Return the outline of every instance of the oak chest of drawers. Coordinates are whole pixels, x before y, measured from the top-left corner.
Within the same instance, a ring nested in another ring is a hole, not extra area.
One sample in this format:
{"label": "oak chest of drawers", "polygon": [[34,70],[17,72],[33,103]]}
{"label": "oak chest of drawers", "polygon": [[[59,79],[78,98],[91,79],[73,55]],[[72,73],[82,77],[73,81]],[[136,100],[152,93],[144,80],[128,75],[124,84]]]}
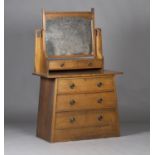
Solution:
{"label": "oak chest of drawers", "polygon": [[37,132],[37,136],[51,142],[62,141],[76,140],[94,138],[108,137],[115,136],[119,136],[120,133],[119,128],[119,121],[117,105],[117,99],[115,81],[115,75],[120,74],[119,72],[103,71],[87,71],[83,72],[61,73],[55,73],[48,77],[41,76],[40,98],[38,111]]}

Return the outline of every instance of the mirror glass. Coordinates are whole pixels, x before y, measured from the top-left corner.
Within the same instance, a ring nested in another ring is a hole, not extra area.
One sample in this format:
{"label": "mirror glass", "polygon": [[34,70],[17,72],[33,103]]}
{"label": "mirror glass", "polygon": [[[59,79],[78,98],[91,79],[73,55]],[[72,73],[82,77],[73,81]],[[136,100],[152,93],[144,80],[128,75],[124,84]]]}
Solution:
{"label": "mirror glass", "polygon": [[93,51],[92,48],[92,34],[91,23],[91,19],[87,19],[83,17],[80,17],[66,16],[64,17],[58,17],[46,20],[46,31],[45,35],[46,43],[46,51],[48,56],[55,56],[78,55],[91,55]]}

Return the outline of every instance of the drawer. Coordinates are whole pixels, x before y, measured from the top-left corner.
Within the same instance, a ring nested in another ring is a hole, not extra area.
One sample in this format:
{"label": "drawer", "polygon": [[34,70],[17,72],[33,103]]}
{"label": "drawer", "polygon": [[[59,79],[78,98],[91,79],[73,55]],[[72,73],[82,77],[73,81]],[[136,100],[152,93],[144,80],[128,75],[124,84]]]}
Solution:
{"label": "drawer", "polygon": [[56,129],[60,129],[75,128],[79,128],[95,126],[110,126],[116,124],[116,120],[117,116],[116,117],[116,112],[110,111],[82,111],[78,112],[67,112],[57,113],[56,116]]}
{"label": "drawer", "polygon": [[68,78],[64,79],[58,79],[58,94],[69,93],[76,93],[93,92],[110,91],[112,91],[114,88],[113,82],[113,78],[111,77],[100,77],[96,78],[76,78],[66,79]]}
{"label": "drawer", "polygon": [[116,96],[114,92],[104,92],[100,93],[84,94],[74,94],[58,95],[57,98],[56,111],[65,111],[80,110],[93,109],[110,108],[114,108],[116,105]]}
{"label": "drawer", "polygon": [[114,126],[110,125],[109,126],[95,127],[73,129],[56,130],[55,129],[54,139],[55,143],[57,141],[67,141],[76,140],[87,139],[96,138],[111,137],[115,137],[120,135],[119,129],[117,125]]}
{"label": "drawer", "polygon": [[68,69],[66,70],[81,69],[97,68],[102,68],[103,64],[102,65],[102,60],[98,59],[82,60],[83,59],[79,60],[78,60],[74,59],[76,60],[55,60],[49,61],[48,67],[49,65],[49,70],[64,70]]}

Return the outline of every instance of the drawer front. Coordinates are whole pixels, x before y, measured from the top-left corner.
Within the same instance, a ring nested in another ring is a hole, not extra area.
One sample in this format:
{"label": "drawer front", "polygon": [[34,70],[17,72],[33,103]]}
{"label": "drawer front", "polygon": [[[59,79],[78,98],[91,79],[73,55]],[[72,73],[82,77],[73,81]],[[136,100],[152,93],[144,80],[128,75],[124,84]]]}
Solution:
{"label": "drawer front", "polygon": [[56,111],[64,111],[81,110],[93,109],[110,108],[115,108],[116,104],[116,96],[114,92],[103,92],[103,93],[85,94],[75,94],[59,95],[57,96],[57,100]]}
{"label": "drawer front", "polygon": [[95,138],[110,137],[119,136],[120,134],[119,129],[117,125],[116,126],[108,125],[110,126],[97,127],[93,127],[77,129],[72,129],[56,130],[55,132],[54,139],[55,143],[57,141],[68,141],[75,140],[86,139]]}
{"label": "drawer front", "polygon": [[49,70],[61,70],[72,69],[70,70],[77,69],[85,69],[89,68],[87,69],[92,68],[102,68],[103,64],[102,66],[102,60],[94,59],[92,60],[66,60],[68,61],[62,60],[55,60],[49,61]]}
{"label": "drawer front", "polygon": [[58,82],[58,94],[69,93],[75,93],[94,92],[109,91],[113,91],[114,87],[113,82],[113,78],[111,77],[102,77],[100,78],[80,78],[64,79],[59,79]]}
{"label": "drawer front", "polygon": [[116,124],[117,116],[115,112],[109,111],[85,111],[81,112],[67,112],[57,113],[56,116],[56,129],[60,129],[75,128],[89,127],[102,126],[111,126]]}

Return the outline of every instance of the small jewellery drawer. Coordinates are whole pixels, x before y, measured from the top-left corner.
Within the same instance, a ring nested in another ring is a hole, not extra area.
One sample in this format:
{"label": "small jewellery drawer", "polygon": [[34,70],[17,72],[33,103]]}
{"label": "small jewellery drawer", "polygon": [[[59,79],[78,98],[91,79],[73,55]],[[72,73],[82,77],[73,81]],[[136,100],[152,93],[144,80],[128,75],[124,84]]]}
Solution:
{"label": "small jewellery drawer", "polygon": [[60,129],[75,128],[87,127],[96,126],[110,126],[115,124],[116,122],[116,113],[111,111],[85,111],[81,112],[67,112],[57,113],[56,116],[56,129]]}
{"label": "small jewellery drawer", "polygon": [[108,91],[112,91],[114,88],[113,82],[113,78],[111,77],[99,77],[97,78],[79,78],[63,79],[58,79],[58,94],[69,93],[74,93],[91,92],[95,92]]}
{"label": "small jewellery drawer", "polygon": [[58,95],[57,98],[56,111],[64,111],[81,110],[93,109],[110,108],[115,108],[116,104],[116,96],[114,92],[104,92],[100,93],[84,94],[74,94]]}
{"label": "small jewellery drawer", "polygon": [[57,60],[49,61],[49,65],[48,63],[49,69],[54,70],[61,70],[70,69],[68,70],[72,69],[71,70],[75,69],[92,68],[102,68],[102,60],[98,59],[95,60],[93,59],[89,60],[73,60],[75,61],[71,60]]}

